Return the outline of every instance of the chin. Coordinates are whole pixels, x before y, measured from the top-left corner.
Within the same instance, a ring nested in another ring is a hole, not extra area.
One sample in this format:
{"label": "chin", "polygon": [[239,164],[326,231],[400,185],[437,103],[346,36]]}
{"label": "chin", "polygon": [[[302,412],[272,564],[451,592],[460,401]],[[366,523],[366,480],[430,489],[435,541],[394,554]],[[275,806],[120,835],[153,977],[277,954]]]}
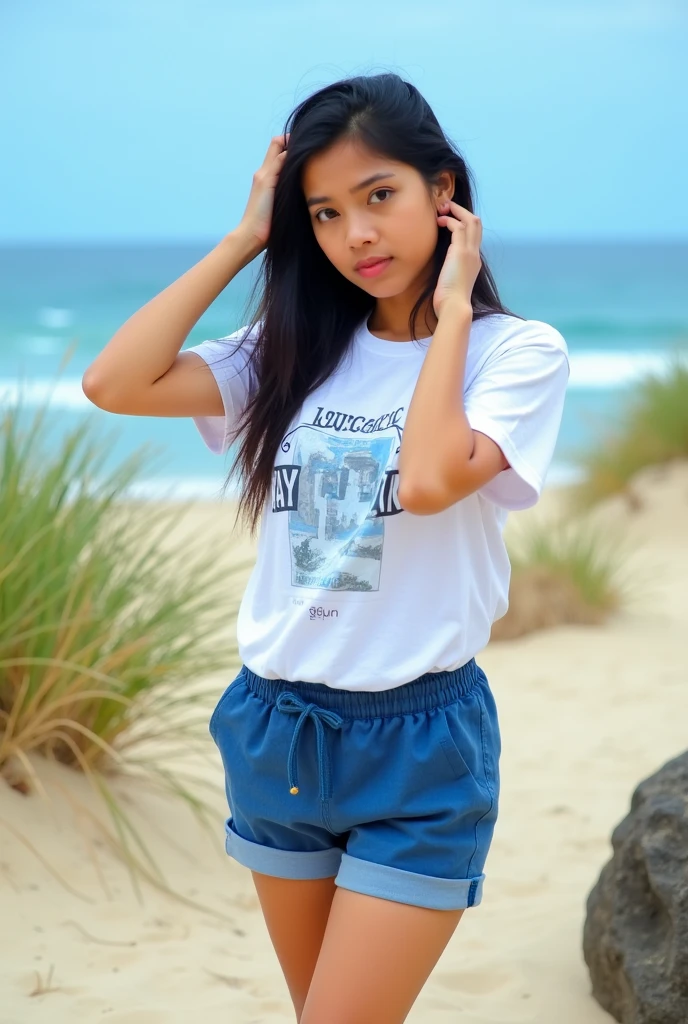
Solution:
{"label": "chin", "polygon": [[413,277],[407,280],[400,281],[398,275],[394,280],[368,279],[357,278],[354,282],[360,289],[373,297],[377,299],[385,299],[394,297],[403,294],[413,283]]}
{"label": "chin", "polygon": [[382,299],[393,298],[404,293],[405,288],[393,285],[387,284],[386,287],[381,285],[380,287],[374,289],[369,287],[364,289],[372,296],[378,299]]}

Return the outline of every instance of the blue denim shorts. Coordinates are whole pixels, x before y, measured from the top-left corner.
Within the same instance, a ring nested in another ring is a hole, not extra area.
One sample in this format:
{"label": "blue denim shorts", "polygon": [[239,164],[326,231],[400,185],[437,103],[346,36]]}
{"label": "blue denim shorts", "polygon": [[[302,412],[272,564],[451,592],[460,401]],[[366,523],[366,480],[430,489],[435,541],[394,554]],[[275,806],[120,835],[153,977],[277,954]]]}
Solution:
{"label": "blue denim shorts", "polygon": [[340,690],[320,683],[265,679],[244,666],[220,698],[208,727],[222,757],[230,816],[225,822],[226,850],[238,862],[255,871],[284,878],[303,879],[334,877],[336,885],[377,897],[435,909],[463,909],[481,903],[485,862],[498,813],[500,736],[496,705],[485,674],[473,659],[459,669],[423,675],[401,686],[381,691]]}

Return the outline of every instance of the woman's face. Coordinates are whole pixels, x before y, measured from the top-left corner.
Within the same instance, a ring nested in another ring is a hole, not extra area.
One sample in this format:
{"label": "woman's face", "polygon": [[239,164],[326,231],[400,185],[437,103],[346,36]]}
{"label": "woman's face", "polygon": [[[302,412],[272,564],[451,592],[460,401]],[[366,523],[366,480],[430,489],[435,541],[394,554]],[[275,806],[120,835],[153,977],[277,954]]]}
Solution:
{"label": "woman's face", "polygon": [[[429,273],[438,235],[437,208],[441,200],[452,197],[454,186],[453,175],[448,171],[430,191],[420,173],[413,167],[373,153],[359,142],[342,140],[307,160],[302,176],[302,185],[316,240],[327,257],[343,276],[376,298],[388,298],[423,286]],[[357,267],[358,261],[384,256],[389,260],[371,273]]]}

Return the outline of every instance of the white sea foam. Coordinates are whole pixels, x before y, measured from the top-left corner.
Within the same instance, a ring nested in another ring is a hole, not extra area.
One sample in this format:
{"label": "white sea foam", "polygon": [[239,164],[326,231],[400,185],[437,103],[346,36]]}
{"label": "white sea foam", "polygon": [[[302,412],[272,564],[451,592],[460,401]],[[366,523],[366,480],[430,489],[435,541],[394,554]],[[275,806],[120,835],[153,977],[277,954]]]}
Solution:
{"label": "white sea foam", "polygon": [[670,366],[672,355],[677,356],[688,369],[688,350],[677,350],[671,353],[666,350],[603,352],[597,350],[577,351],[570,355],[571,371],[569,387],[578,388],[612,389],[630,384],[648,373],[663,375]]}
{"label": "white sea foam", "polygon": [[8,378],[0,378],[0,401],[11,404],[20,400],[25,407],[40,406],[50,399],[50,407],[85,411],[94,408],[83,393],[80,378],[66,378],[59,380],[36,378],[21,382]]}
{"label": "white sea foam", "polygon": [[[663,374],[669,366],[672,354],[666,350],[603,352],[596,350],[584,350],[571,353],[571,375],[569,385],[571,389],[597,389],[610,390],[629,385],[648,372]],[[79,410],[93,409],[92,405],[83,393],[80,378],[67,377],[58,381],[41,378],[25,380],[22,384],[10,378],[0,378],[0,401],[13,402],[23,393],[25,406],[40,405],[50,397],[52,407]],[[684,364],[688,367],[688,350],[676,350]]]}

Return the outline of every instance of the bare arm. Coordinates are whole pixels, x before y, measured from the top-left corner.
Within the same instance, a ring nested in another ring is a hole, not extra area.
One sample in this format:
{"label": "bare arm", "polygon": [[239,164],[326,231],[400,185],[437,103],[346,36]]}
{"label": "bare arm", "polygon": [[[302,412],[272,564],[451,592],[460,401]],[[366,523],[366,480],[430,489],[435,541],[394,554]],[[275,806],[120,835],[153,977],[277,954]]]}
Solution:
{"label": "bare arm", "polygon": [[85,372],[82,382],[83,392],[95,405],[112,412],[136,415],[165,416],[220,415],[223,411],[222,400],[213,376],[205,361],[194,353],[179,353],[192,328],[211,304],[239,271],[251,261],[260,250],[256,241],[237,229],[229,234],[207,255],[130,317],[119,329]]}
{"label": "bare arm", "polygon": [[481,264],[480,245],[482,230],[480,219],[467,209],[447,198],[438,208],[438,225],[450,229],[452,238],[432,299],[438,323],[416,384],[405,423],[399,458],[399,501],[409,513],[422,515],[440,512],[477,490],[510,465],[495,440],[470,427],[463,401],[466,360],[473,314],[471,296]]}
{"label": "bare arm", "polygon": [[405,510],[418,515],[438,513],[477,490],[509,465],[502,451],[492,439],[470,427],[463,404],[463,393],[466,359],[472,316],[472,306],[458,299],[443,304],[438,324],[416,384],[405,423],[399,459],[399,499]]}
{"label": "bare arm", "polygon": [[221,395],[211,370],[198,354],[179,352],[193,326],[237,273],[265,248],[270,232],[275,186],[286,155],[288,136],[274,136],[262,165],[255,173],[246,209],[240,224],[200,261],[136,312],[123,324],[85,372],[82,382],[83,391],[94,404],[110,412],[150,416],[205,416],[222,415],[224,411]]}

